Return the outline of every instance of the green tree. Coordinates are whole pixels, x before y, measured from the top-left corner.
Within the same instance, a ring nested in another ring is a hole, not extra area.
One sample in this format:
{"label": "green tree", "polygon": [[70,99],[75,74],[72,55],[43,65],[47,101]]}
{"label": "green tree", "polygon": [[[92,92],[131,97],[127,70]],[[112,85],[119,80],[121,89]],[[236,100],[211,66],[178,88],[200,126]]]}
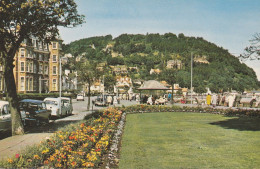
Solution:
{"label": "green tree", "polygon": [[174,89],[174,85],[176,82],[176,70],[172,69],[166,69],[162,71],[161,74],[161,80],[165,80],[170,86],[171,84],[172,92],[172,96],[171,101],[173,104],[173,97]]}
{"label": "green tree", "polygon": [[44,42],[48,42],[55,37],[58,33],[58,26],[73,27],[83,22],[84,17],[79,15],[76,8],[77,7],[76,3],[72,0],[58,0],[54,1],[34,0],[19,0],[15,1],[9,0],[0,0],[0,7],[0,53],[1,63],[4,68],[4,75],[6,84],[8,100],[10,104],[11,109],[12,123],[12,135],[25,133],[23,127],[21,120],[21,116],[19,112],[18,101],[16,90],[15,81],[13,71],[14,66],[13,64],[15,55],[19,48],[22,42],[27,39],[28,41],[31,37],[35,37]]}
{"label": "green tree", "polygon": [[84,83],[86,83],[88,88],[88,92],[87,93],[88,97],[88,101],[87,110],[91,109],[90,108],[90,100],[91,92],[90,88],[94,83],[97,79],[98,81],[102,73],[97,67],[98,63],[94,61],[90,61],[86,59],[82,59],[77,65],[77,73],[79,81],[79,82]]}
{"label": "green tree", "polygon": [[105,90],[108,90],[106,91],[111,92],[112,91],[113,93],[114,85],[116,84],[116,80],[115,76],[114,76],[110,74],[106,74],[105,77],[105,81],[104,86],[105,84]]}

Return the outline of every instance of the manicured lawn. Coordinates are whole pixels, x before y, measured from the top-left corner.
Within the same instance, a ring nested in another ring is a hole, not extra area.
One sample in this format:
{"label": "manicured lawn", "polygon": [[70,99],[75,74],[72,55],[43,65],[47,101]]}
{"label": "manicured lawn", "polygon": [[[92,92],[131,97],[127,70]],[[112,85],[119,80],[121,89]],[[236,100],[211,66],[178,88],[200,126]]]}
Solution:
{"label": "manicured lawn", "polygon": [[141,168],[209,168],[259,168],[260,164],[260,119],[256,119],[232,117],[225,117],[220,115],[193,113],[169,113],[156,113],[134,114],[128,114],[125,128],[122,140],[122,148],[120,154],[120,159],[119,168],[134,168],[132,169]]}

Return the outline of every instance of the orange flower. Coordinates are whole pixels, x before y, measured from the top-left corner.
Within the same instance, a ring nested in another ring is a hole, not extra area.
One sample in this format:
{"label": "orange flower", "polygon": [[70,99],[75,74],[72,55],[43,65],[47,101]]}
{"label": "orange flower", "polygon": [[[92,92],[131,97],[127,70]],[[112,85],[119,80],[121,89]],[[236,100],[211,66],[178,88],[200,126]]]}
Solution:
{"label": "orange flower", "polygon": [[72,163],[71,161],[71,166],[74,167],[78,164],[74,161]]}
{"label": "orange flower", "polygon": [[8,159],[8,163],[13,163],[13,160],[12,159]]}
{"label": "orange flower", "polygon": [[41,158],[37,155],[34,155],[34,159],[39,159]]}
{"label": "orange flower", "polygon": [[49,163],[48,159],[47,161],[46,159],[44,162],[44,165],[48,165]]}
{"label": "orange flower", "polygon": [[83,123],[79,126],[82,128],[86,125]]}

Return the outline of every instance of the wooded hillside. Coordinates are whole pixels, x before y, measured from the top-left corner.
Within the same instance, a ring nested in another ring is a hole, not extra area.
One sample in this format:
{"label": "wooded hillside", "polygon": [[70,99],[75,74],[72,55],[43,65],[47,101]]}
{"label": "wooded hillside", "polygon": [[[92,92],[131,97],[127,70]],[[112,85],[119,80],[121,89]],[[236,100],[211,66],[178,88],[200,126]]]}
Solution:
{"label": "wooded hillside", "polygon": [[181,62],[181,69],[178,69],[176,65],[172,67],[176,70],[176,78],[181,87],[190,87],[190,79],[191,53],[194,59],[193,70],[193,86],[198,89],[208,87],[215,92],[233,90],[243,91],[246,90],[258,89],[258,82],[254,70],[243,63],[240,63],[239,59],[232,55],[225,49],[207,41],[200,37],[187,37],[183,34],[176,35],[171,33],[167,33],[163,35],[157,34],[135,35],[123,34],[113,39],[111,35],[99,37],[93,37],[79,40],[63,46],[64,53],[70,53],[76,57],[81,55],[90,60],[94,60],[107,63],[107,65],[125,65],[128,67],[136,67],[139,69],[129,69],[129,76],[133,79],[141,79],[145,80],[154,79],[161,80],[163,77],[155,73],[150,76],[150,69],[159,69],[162,71],[166,69],[168,61],[173,60]]}

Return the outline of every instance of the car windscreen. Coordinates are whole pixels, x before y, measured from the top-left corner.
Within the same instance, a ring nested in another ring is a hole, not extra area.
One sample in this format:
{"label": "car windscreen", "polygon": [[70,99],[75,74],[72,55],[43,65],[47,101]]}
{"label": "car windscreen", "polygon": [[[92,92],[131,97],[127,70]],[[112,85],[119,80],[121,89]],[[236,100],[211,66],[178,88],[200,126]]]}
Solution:
{"label": "car windscreen", "polygon": [[58,105],[58,102],[57,101],[49,100],[45,100],[45,103],[48,104],[54,105]]}

